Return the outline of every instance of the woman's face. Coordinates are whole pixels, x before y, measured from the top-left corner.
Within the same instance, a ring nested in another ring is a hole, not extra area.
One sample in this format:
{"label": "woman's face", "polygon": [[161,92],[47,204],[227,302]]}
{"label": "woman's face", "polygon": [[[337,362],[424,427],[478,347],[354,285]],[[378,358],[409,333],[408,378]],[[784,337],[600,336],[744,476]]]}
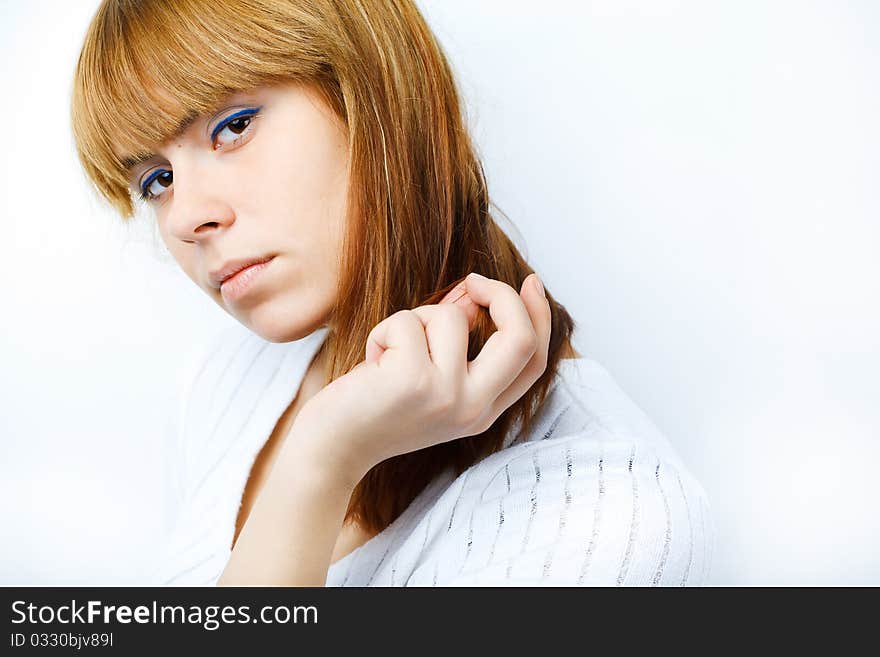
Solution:
{"label": "woman's face", "polygon": [[[348,139],[343,125],[313,91],[297,84],[262,87],[228,97],[216,113],[197,117],[180,135],[157,148],[155,156],[131,169],[132,190],[137,194],[146,193],[156,216],[163,241],[187,275],[219,305],[254,332],[271,341],[280,343],[298,339],[325,325],[335,303],[348,188]],[[267,264],[244,270],[221,285],[225,267],[270,258]]]}

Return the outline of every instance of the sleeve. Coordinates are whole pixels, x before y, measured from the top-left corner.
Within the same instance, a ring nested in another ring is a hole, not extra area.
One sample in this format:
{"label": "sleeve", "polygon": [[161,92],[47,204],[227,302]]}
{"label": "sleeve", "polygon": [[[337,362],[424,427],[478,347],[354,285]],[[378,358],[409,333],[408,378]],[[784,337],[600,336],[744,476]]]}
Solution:
{"label": "sleeve", "polygon": [[714,533],[708,499],[701,485],[686,471],[647,448],[639,448],[633,443],[582,434],[535,443],[502,466],[479,493],[458,537],[450,536],[449,553],[460,555],[451,571],[443,567],[437,585],[456,586],[680,586],[704,584],[709,565],[711,537]]}

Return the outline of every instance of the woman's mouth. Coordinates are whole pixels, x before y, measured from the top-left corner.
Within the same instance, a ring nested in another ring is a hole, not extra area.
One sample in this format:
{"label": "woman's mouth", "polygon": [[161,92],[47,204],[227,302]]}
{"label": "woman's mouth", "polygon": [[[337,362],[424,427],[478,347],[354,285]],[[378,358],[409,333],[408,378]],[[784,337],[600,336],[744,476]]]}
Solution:
{"label": "woman's mouth", "polygon": [[228,302],[237,301],[241,299],[254,289],[257,282],[261,274],[270,264],[274,260],[274,256],[269,260],[246,267],[223,281],[220,287],[221,296]]}

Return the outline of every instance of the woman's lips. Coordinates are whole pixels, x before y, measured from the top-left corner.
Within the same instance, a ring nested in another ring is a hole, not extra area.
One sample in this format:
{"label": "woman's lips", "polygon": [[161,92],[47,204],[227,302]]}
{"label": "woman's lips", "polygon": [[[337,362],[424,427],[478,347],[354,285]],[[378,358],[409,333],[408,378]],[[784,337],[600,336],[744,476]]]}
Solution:
{"label": "woman's lips", "polygon": [[262,272],[267,268],[274,259],[274,257],[267,261],[246,267],[224,281],[220,287],[221,296],[228,302],[233,301],[237,301],[245,296],[254,289]]}

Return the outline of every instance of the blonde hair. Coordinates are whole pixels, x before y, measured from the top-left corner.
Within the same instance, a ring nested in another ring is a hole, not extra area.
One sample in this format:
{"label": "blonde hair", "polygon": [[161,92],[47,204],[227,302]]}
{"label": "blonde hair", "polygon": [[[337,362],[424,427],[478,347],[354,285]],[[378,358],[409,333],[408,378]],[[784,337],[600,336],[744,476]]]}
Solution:
{"label": "blonde hair", "polygon": [[[78,156],[95,189],[127,220],[134,212],[126,167],[186,127],[188,119],[211,110],[229,93],[275,82],[300,81],[315,88],[348,129],[350,165],[349,208],[336,306],[324,346],[329,365],[328,383],[363,361],[363,346],[372,327],[398,310],[437,302],[472,270],[517,288],[533,270],[492,217],[485,176],[467,130],[453,74],[440,46],[411,0],[152,0],[103,0],[89,27],[74,76],[71,115]],[[345,518],[377,533],[389,525],[436,474],[451,464],[458,473],[501,447],[516,422],[526,432],[556,373],[559,359],[570,353],[574,319],[547,291],[553,318],[547,368],[538,381],[485,432],[389,459],[375,466],[356,487]],[[470,338],[468,358],[473,360],[496,328],[483,309]]]}

